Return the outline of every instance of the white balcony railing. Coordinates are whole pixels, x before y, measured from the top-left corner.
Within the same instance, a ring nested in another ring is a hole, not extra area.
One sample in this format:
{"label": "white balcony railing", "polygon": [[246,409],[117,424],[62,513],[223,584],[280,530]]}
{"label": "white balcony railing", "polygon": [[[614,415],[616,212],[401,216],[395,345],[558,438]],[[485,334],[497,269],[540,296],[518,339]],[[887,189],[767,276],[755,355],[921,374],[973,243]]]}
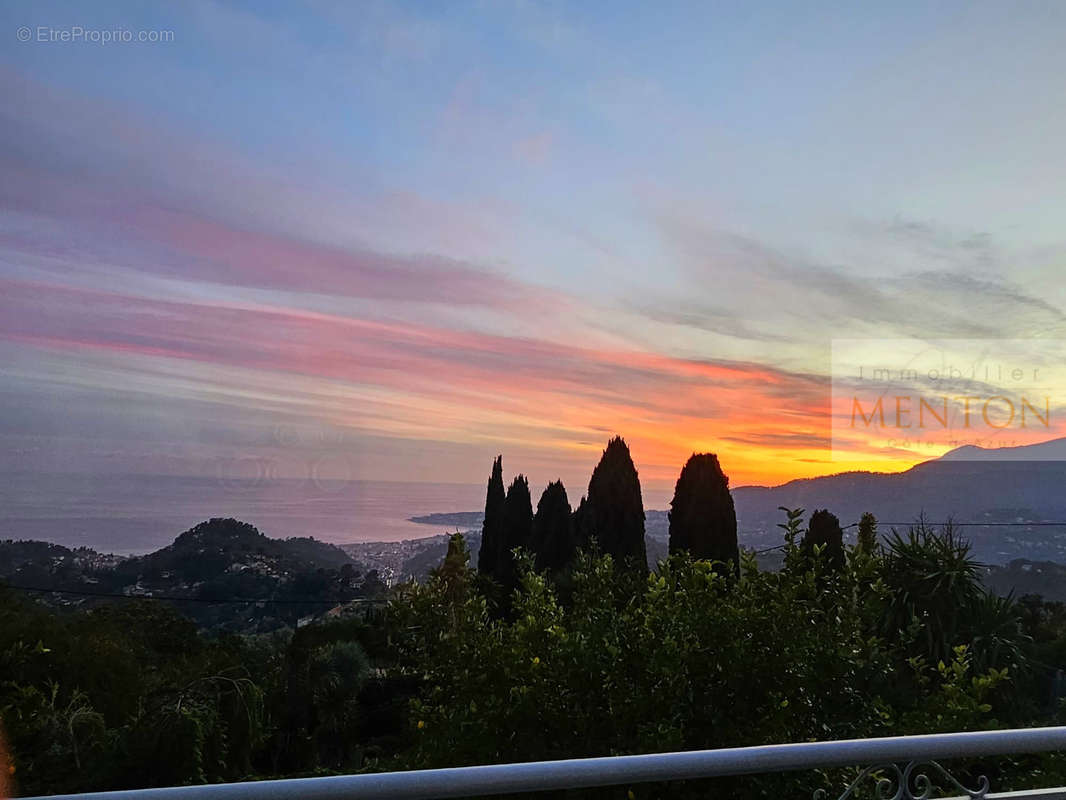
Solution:
{"label": "white balcony railing", "polygon": [[424,800],[583,788],[855,766],[867,767],[840,797],[847,798],[862,781],[880,781],[879,797],[901,800],[938,796],[938,792],[961,797],[1066,799],[1066,787],[995,793],[983,777],[978,786],[964,787],[938,761],[950,759],[1058,751],[1066,751],[1066,727],[1037,728],[785,744],[724,749],[339,776],[163,788],[55,796],[51,800]]}

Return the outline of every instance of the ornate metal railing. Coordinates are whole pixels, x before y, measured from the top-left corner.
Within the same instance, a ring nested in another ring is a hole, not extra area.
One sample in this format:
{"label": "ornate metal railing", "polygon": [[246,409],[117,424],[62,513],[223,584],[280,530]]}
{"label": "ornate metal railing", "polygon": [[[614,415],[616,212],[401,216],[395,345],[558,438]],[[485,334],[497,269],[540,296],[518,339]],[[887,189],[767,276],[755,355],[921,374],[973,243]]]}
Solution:
{"label": "ornate metal railing", "polygon": [[[959,797],[984,798],[989,796],[990,785],[986,776],[979,777],[977,788],[967,788],[937,761],[920,761],[914,760],[904,765],[893,763],[869,766],[863,769],[837,799],[844,800],[850,797],[867,781],[875,781],[876,795],[881,800],[925,800],[932,797],[937,786],[936,777],[941,778],[941,784],[958,791]],[[814,791],[814,800],[828,800],[828,793],[824,788]],[[931,771],[935,774],[933,780],[928,776]]]}
{"label": "ornate metal railing", "polygon": [[[1036,798],[1043,800],[1066,800],[1066,788],[1050,788],[994,794],[983,776],[975,787],[965,787],[940,764],[941,760],[1066,750],[1066,727],[1038,728],[786,744],[698,751],[452,768],[444,769],[149,789],[61,796],[50,800],[288,800],[424,800],[622,785],[868,765],[838,798],[845,800],[868,781],[881,800],[925,800],[945,792],[968,798]],[[829,799],[827,791],[819,790],[814,797]]]}

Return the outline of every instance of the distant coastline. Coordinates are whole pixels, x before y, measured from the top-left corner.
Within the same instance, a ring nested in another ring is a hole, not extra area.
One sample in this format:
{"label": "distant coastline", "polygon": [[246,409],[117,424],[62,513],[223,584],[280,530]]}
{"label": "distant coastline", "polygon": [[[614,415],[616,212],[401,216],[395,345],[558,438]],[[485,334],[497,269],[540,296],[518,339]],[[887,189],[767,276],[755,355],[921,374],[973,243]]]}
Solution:
{"label": "distant coastline", "polygon": [[436,531],[408,520],[408,516],[479,508],[484,504],[485,488],[482,484],[407,483],[365,480],[317,484],[299,479],[223,480],[211,476],[117,475],[101,474],[5,473],[0,485],[0,539],[30,539],[127,555],[145,555],[171,543],[177,534],[210,517],[232,517],[252,524],[268,536],[280,538],[310,536],[328,543],[399,541],[455,530],[447,524]]}
{"label": "distant coastline", "polygon": [[407,520],[414,523],[428,525],[442,525],[455,526],[463,528],[471,528],[480,527],[483,521],[484,513],[479,511],[467,511],[465,512],[453,512],[433,513],[408,517]]}

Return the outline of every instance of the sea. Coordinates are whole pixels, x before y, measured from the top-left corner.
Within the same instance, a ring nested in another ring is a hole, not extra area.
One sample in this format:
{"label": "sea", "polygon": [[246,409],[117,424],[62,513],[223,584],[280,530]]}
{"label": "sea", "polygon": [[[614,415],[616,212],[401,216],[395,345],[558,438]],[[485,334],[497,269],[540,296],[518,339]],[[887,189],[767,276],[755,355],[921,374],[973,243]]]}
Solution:
{"label": "sea", "polygon": [[445,526],[414,523],[408,518],[427,514],[477,511],[484,506],[484,485],[441,483],[369,481],[317,481],[273,478],[266,480],[151,475],[6,473],[0,477],[0,539],[38,539],[70,547],[86,546],[105,553],[140,554],[153,551],[172,542],[180,533],[211,517],[233,517],[252,524],[272,538],[307,536],[335,544],[411,539],[450,532]]}

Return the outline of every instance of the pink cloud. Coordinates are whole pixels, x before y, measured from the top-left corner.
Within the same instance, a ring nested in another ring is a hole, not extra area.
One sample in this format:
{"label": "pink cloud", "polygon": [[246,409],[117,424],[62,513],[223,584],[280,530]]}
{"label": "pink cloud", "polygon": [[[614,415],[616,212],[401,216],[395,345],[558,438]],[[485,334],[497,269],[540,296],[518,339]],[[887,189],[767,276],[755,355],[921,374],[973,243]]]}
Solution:
{"label": "pink cloud", "polygon": [[410,300],[459,305],[486,305],[505,308],[531,307],[558,297],[502,275],[439,256],[398,256],[351,251],[273,233],[240,228],[205,218],[148,207],[135,213],[131,221],[140,232],[188,256],[181,269],[181,275],[226,284],[295,291],[305,291],[384,300]]}
{"label": "pink cloud", "polygon": [[372,387],[382,399],[375,407],[340,409],[344,423],[397,436],[446,428],[461,437],[513,439],[532,445],[555,441],[558,446],[582,449],[603,438],[601,429],[624,432],[646,451],[652,475],[669,473],[700,441],[765,455],[774,448],[746,442],[742,446],[719,437],[739,431],[766,436],[801,433],[816,436],[822,432],[824,384],[818,379],[754,364],[690,360],[624,349],[598,349],[525,338],[460,331],[420,324],[347,318],[288,308],[146,300],[117,293],[14,281],[2,283],[0,339],[75,354],[81,352],[144,357],[261,371],[281,394],[293,391],[293,380],[329,381],[352,387]]}

